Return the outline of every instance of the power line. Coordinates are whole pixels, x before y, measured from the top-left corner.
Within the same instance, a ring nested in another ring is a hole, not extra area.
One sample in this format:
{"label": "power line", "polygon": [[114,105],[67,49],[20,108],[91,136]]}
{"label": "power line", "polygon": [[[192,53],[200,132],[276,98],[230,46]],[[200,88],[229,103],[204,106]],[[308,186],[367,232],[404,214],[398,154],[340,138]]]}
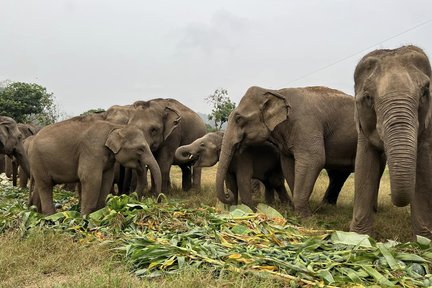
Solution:
{"label": "power line", "polygon": [[290,81],[287,85],[289,85],[298,81],[306,78],[316,73],[326,69],[346,60],[366,51],[375,47],[383,43],[402,35],[432,22],[432,18],[428,20],[420,23],[410,28],[392,36],[385,39],[375,44],[368,46],[368,47],[354,53],[322,67],[312,71],[294,80]]}

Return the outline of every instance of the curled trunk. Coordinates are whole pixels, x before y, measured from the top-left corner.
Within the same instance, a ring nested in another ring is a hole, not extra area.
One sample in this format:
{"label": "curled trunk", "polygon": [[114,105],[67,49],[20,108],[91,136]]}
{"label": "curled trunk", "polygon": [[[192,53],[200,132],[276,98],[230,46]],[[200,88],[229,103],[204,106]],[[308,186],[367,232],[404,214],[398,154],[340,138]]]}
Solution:
{"label": "curled trunk", "polygon": [[177,163],[186,163],[190,161],[191,159],[191,145],[185,145],[178,148],[175,153],[175,159]]}
{"label": "curled trunk", "polygon": [[228,190],[225,194],[225,186],[224,188],[225,181],[228,171],[234,152],[235,147],[237,143],[233,143],[233,139],[232,134],[230,127],[229,126],[226,132],[222,142],[221,152],[220,154],[218,170],[217,169],[216,184],[217,196],[219,200],[223,203],[233,205],[235,201],[235,198],[232,192]]}

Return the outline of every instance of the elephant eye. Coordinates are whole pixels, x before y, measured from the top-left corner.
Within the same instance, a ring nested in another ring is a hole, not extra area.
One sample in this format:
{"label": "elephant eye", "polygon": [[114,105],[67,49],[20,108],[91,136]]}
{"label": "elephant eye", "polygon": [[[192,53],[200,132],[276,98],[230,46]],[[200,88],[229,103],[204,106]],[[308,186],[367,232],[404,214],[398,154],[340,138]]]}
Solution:
{"label": "elephant eye", "polygon": [[423,90],[423,91],[420,101],[421,103],[425,103],[427,100],[429,96],[430,91],[429,90],[429,85],[427,85]]}
{"label": "elephant eye", "polygon": [[373,105],[373,100],[369,93],[366,93],[363,95],[363,99],[365,103],[368,107],[372,107]]}
{"label": "elephant eye", "polygon": [[158,128],[157,127],[153,127],[150,129],[150,133],[153,135],[157,134],[158,130]]}
{"label": "elephant eye", "polygon": [[205,147],[205,143],[203,142],[201,142],[200,145],[200,147]]}
{"label": "elephant eye", "polygon": [[145,152],[145,148],[144,147],[141,147],[137,148],[136,152],[137,150],[137,154],[143,154]]}

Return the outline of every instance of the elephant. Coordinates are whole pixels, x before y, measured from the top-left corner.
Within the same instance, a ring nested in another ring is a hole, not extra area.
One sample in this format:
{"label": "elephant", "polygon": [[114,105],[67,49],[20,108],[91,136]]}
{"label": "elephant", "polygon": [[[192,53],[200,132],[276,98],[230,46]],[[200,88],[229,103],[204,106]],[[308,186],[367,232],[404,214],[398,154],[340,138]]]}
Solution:
{"label": "elephant", "polygon": [[[267,142],[263,144],[245,147],[246,148],[234,154],[227,172],[226,179],[227,185],[234,194],[236,205],[238,201],[238,194],[240,194],[241,202],[251,208],[256,206],[251,196],[251,190],[252,178],[260,180],[265,185],[265,198],[267,203],[270,204],[274,201],[274,189],[278,194],[279,198],[282,203],[287,203],[292,206],[291,200],[284,185],[285,181],[280,164],[280,155],[276,148],[273,144]],[[200,138],[188,145],[181,146],[176,150],[175,157],[177,162],[192,162],[194,167],[209,167],[214,165],[218,162],[220,155],[223,136],[224,132],[211,132]]]}
{"label": "elephant", "polygon": [[[13,186],[17,186],[17,180],[19,174],[20,176],[20,187],[23,188],[27,187],[28,178],[29,176],[23,171],[20,168],[15,157],[11,157],[13,158],[7,158],[6,162],[6,166],[10,165],[12,170],[12,178]],[[18,123],[17,126],[23,136],[23,141],[29,137],[35,135],[40,129],[32,124],[28,124]]]}
{"label": "elephant", "polygon": [[174,157],[176,149],[180,146],[188,144],[205,135],[206,131],[206,127],[199,115],[181,103],[174,99],[165,99],[159,98],[146,101],[136,101],[133,105],[137,110],[127,124],[134,124],[142,130],[156,158],[162,173],[162,190],[165,194],[169,191],[170,183],[169,173],[172,165],[179,165],[182,171],[182,190],[187,191],[193,188],[199,190],[201,185],[201,167],[192,168],[190,164],[176,163]]}
{"label": "elephant", "polygon": [[277,90],[272,90],[254,86],[249,88],[239,103],[238,107],[230,114],[222,144],[221,153],[216,179],[216,187],[218,199],[227,204],[233,204],[233,193],[225,194],[224,187],[225,176],[232,158],[236,151],[246,145],[262,143],[269,141],[275,144],[280,151],[282,169],[289,186],[293,188],[294,211],[302,218],[311,214],[309,201],[315,182],[321,170],[326,168],[329,173],[330,184],[325,196],[325,201],[334,204],[345,181],[353,170],[356,152],[357,134],[354,121],[354,98],[340,91],[325,87],[288,88]]}
{"label": "elephant", "polygon": [[373,216],[369,202],[377,197],[380,178],[379,172],[387,161],[389,172],[392,203],[399,208],[410,204],[413,231],[415,235],[421,235],[432,239],[432,132],[431,122],[432,104],[430,91],[431,73],[431,66],[428,58],[424,51],[414,45],[400,47],[396,49],[382,49],[373,51],[365,55],[357,65],[354,73],[355,87],[355,120],[358,132],[357,155],[355,163],[355,191],[353,215],[350,230],[361,233],[372,234]]}
{"label": "elephant", "polygon": [[[132,169],[126,168],[121,165],[115,165],[115,172],[114,183],[117,184],[119,194],[128,194],[133,191],[137,191],[141,195],[147,187],[147,169],[145,168],[143,173],[138,178],[137,171]],[[132,116],[136,111],[135,107],[132,105],[114,105],[107,109],[107,110],[103,115],[103,119],[112,123],[124,125],[128,124],[128,123]]]}
{"label": "elephant", "polygon": [[11,157],[14,156],[17,160],[18,164],[23,168],[25,172],[29,174],[29,163],[24,151],[22,140],[23,136],[19,129],[15,120],[9,117],[5,116],[0,116],[0,154],[5,154]]}
{"label": "elephant", "polygon": [[158,194],[161,190],[161,174],[157,163],[141,130],[131,125],[119,125],[101,120],[89,120],[84,116],[79,116],[44,127],[33,139],[30,143],[28,153],[32,173],[35,183],[35,190],[34,194],[40,197],[41,207],[41,212],[48,215],[55,212],[52,195],[53,184],[62,183],[81,182],[81,197],[80,202],[82,215],[88,214],[104,206],[106,197],[112,186],[115,160],[127,167],[138,169],[143,169],[144,165],[149,165]]}

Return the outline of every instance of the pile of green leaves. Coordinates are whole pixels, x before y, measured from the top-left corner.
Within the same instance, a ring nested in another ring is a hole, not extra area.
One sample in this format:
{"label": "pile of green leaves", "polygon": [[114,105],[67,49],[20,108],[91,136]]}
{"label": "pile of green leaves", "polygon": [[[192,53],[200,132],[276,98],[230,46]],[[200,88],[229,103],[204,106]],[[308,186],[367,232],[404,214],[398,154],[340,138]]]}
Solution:
{"label": "pile of green leaves", "polygon": [[259,207],[260,213],[254,213],[241,205],[230,212],[222,212],[213,207],[187,208],[184,204],[167,200],[158,203],[152,199],[146,199],[141,202],[133,195],[112,196],[108,199],[106,207],[85,217],[80,217],[75,200],[69,201],[71,195],[63,192],[56,193],[56,202],[61,204],[64,210],[53,215],[45,217],[25,207],[25,191],[0,185],[0,233],[12,229],[21,229],[23,236],[35,229],[54,229],[64,233],[69,233],[81,241],[98,241],[110,243],[129,265],[136,275],[143,277],[155,277],[170,273],[175,273],[186,267],[195,267],[212,270],[215,275],[228,271],[242,272],[275,277],[286,280],[292,284],[339,286],[356,284],[369,285],[415,287],[428,287],[431,283],[430,265],[432,258],[432,248],[430,240],[418,236],[417,242],[399,243],[392,241],[384,243],[377,242],[365,235],[339,231],[315,231],[295,226],[270,207],[263,205]]}

